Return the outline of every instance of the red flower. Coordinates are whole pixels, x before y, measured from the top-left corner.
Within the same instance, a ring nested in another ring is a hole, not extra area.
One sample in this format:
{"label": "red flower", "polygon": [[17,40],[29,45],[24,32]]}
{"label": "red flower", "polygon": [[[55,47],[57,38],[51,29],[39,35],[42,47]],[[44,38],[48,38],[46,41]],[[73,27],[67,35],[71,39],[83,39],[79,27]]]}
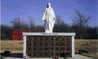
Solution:
{"label": "red flower", "polygon": [[66,50],[64,50],[65,55],[66,53],[70,53],[70,51]]}

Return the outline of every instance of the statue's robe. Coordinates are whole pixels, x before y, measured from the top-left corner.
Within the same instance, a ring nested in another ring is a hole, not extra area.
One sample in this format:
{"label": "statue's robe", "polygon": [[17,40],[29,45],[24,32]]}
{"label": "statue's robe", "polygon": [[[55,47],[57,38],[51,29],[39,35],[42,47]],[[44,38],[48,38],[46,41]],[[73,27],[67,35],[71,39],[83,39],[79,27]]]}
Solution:
{"label": "statue's robe", "polygon": [[45,31],[47,33],[52,33],[53,32],[53,28],[55,23],[56,18],[53,10],[50,3],[48,3],[48,6],[45,10],[42,20],[44,21]]}

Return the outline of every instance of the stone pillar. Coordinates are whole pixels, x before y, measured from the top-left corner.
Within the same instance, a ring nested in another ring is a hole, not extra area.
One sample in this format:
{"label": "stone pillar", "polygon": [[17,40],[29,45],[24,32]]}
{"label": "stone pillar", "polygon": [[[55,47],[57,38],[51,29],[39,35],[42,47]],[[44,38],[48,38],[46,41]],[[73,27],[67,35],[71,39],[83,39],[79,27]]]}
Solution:
{"label": "stone pillar", "polygon": [[23,39],[23,58],[26,59],[27,59],[26,52],[26,36],[24,34]]}
{"label": "stone pillar", "polygon": [[72,36],[72,58],[74,58],[75,54],[75,49],[74,46],[75,48],[74,43],[74,36]]}

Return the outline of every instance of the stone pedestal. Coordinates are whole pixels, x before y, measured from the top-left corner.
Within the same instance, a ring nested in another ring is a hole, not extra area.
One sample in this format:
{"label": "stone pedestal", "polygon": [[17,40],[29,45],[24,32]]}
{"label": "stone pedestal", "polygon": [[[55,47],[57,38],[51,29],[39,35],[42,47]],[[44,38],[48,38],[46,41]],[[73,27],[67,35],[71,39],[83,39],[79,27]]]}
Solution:
{"label": "stone pedestal", "polygon": [[[28,40],[32,41],[36,41],[35,42],[32,43],[36,45],[37,42],[39,46],[40,45],[41,45],[41,42],[44,42],[42,43],[43,45],[42,44],[43,47],[40,46],[38,48],[41,50],[41,51],[37,52],[39,53],[37,54],[42,53],[40,52],[43,51],[42,52],[46,52],[44,51],[48,52],[44,54],[47,54],[45,55],[47,56],[43,55],[44,53],[40,54],[45,57],[50,57],[59,55],[58,56],[61,54],[58,52],[62,52],[66,47],[67,49],[71,50],[71,55],[73,59],[75,52],[74,45],[74,41],[75,33],[54,33],[56,32],[52,33],[47,33],[39,32],[41,33],[28,32],[24,32],[23,35],[24,44],[23,45],[23,55],[24,59],[26,59],[28,54],[27,53],[27,49],[28,45],[27,44],[27,39],[29,35],[30,36],[34,36],[33,37],[32,39],[34,40],[29,40],[32,38],[28,39]],[[37,49],[32,48],[33,51],[35,50]],[[69,41],[70,44],[68,44],[67,40],[68,41]],[[30,56],[33,56],[33,52],[32,51],[32,55]],[[65,40],[63,41],[58,41],[60,40]],[[70,45],[68,49],[68,46],[67,45]],[[72,49],[69,49],[70,47]],[[38,41],[35,40],[40,40]],[[37,53],[36,50],[35,52]],[[29,48],[28,50],[30,50]],[[40,55],[39,57],[41,57]],[[64,46],[64,49],[63,48]]]}

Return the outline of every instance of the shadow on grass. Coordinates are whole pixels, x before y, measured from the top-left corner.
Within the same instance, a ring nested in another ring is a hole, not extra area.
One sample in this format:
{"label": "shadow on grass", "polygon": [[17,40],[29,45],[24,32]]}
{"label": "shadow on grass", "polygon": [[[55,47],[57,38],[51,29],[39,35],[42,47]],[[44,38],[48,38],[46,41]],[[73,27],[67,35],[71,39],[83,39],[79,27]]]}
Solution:
{"label": "shadow on grass", "polygon": [[21,58],[23,58],[23,54],[11,54],[7,55],[1,54],[2,56],[9,57]]}

